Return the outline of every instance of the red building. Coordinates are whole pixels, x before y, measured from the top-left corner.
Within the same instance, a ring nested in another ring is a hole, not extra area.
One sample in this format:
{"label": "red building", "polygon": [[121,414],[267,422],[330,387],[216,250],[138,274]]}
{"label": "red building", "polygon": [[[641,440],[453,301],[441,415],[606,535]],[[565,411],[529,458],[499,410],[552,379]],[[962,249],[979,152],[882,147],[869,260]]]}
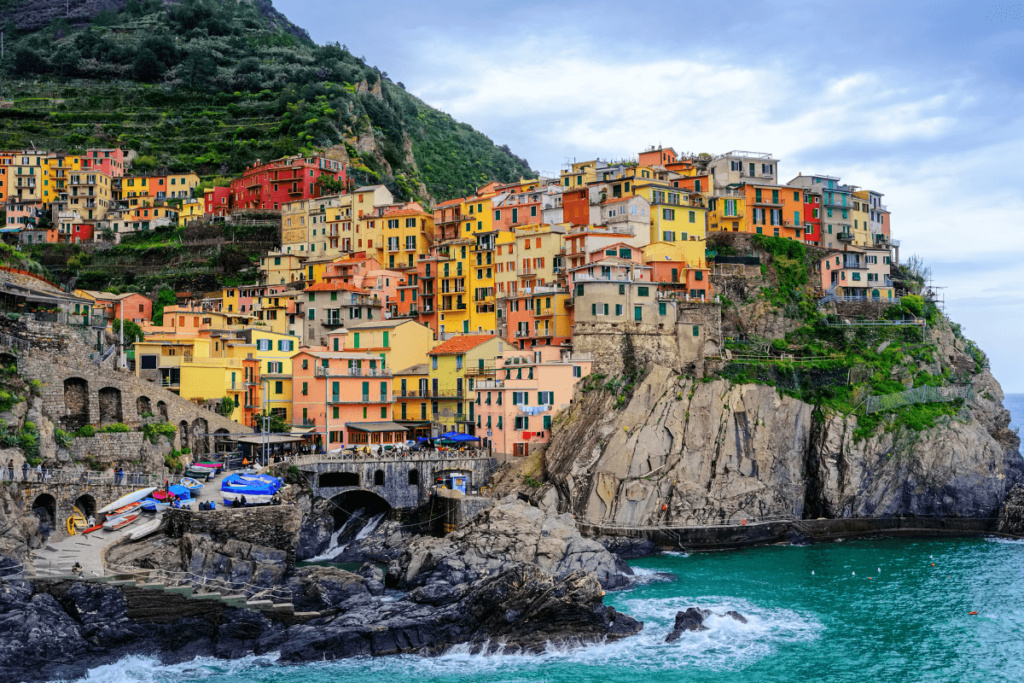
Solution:
{"label": "red building", "polygon": [[229,210],[248,209],[280,210],[282,204],[293,201],[315,198],[332,192],[322,193],[316,181],[323,176],[343,182],[348,182],[345,163],[323,157],[308,157],[294,156],[248,167],[240,177],[231,182],[231,195]]}
{"label": "red building", "polygon": [[94,236],[94,226],[91,224],[74,224],[71,229],[71,233],[58,233],[56,241],[75,244],[92,241]]}
{"label": "red building", "polygon": [[563,215],[563,221],[575,225],[590,225],[590,216],[589,193],[587,188],[578,188],[573,190],[566,189],[563,193],[562,197]]}
{"label": "red building", "polygon": [[81,158],[81,167],[83,171],[92,171],[99,170],[112,178],[123,177],[128,158],[121,148],[103,149],[89,148]]}
{"label": "red building", "polygon": [[821,195],[808,192],[805,191],[803,197],[804,202],[803,207],[803,211],[804,225],[805,229],[804,234],[805,241],[815,243],[820,243],[822,237],[821,226],[821,214],[822,210]]}
{"label": "red building", "polygon": [[214,187],[205,189],[204,194],[204,214],[207,216],[225,216],[230,212],[231,204],[231,188],[227,187]]}

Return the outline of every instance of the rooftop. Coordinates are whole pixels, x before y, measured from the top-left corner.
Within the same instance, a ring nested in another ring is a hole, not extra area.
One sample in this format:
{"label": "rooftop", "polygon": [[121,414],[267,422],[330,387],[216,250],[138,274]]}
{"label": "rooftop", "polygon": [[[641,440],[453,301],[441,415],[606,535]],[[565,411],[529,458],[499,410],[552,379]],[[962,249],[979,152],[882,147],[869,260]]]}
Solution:
{"label": "rooftop", "polygon": [[428,355],[439,355],[463,354],[490,340],[498,337],[492,334],[484,335],[462,335],[454,337],[444,342],[433,349]]}

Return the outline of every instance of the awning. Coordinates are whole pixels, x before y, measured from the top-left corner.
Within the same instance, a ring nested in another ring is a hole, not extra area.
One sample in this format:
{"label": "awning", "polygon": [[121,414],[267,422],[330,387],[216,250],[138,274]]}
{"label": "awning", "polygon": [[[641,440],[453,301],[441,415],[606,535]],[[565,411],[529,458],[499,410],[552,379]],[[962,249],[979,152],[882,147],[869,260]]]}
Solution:
{"label": "awning", "polygon": [[392,421],[381,421],[379,422],[346,423],[346,427],[352,430],[368,432],[388,432],[407,431],[407,427]]}
{"label": "awning", "polygon": [[308,435],[315,432],[316,428],[312,426],[308,427],[298,427],[292,426],[288,432],[292,435]]}
{"label": "awning", "polygon": [[272,434],[268,435],[260,435],[233,437],[228,439],[239,443],[243,443],[252,445],[273,444],[289,443],[300,442],[304,440],[302,437],[294,436],[286,436]]}

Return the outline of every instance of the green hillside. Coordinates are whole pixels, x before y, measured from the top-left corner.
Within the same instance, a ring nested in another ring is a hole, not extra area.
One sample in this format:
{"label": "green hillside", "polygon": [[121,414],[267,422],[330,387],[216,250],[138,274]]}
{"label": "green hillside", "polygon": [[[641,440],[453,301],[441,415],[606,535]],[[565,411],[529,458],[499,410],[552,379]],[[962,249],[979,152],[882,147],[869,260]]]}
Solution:
{"label": "green hillside", "polygon": [[165,167],[173,171],[194,170],[205,178],[236,174],[253,161],[327,149],[333,157],[347,157],[355,168],[357,182],[385,182],[399,198],[432,198],[439,201],[468,194],[490,180],[508,181],[531,173],[527,162],[466,125],[430,107],[338,44],[318,46],[274,9],[269,0],[189,0],[166,4],[160,0],[80,0],[70,17],[59,16],[65,0],[0,0],[6,49],[0,67],[0,98],[13,100],[13,107],[0,109],[0,148],[36,147],[74,151],[91,146],[119,145],[140,151],[136,168]]}

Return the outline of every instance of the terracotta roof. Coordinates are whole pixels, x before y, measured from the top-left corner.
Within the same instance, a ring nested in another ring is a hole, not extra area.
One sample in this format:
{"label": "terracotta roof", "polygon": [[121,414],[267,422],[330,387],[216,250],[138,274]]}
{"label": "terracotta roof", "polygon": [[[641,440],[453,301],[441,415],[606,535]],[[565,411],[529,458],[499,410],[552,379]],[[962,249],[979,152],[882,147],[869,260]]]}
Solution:
{"label": "terracotta roof", "polygon": [[365,290],[346,283],[336,282],[321,282],[305,288],[303,292],[337,291],[348,291],[363,294],[369,293]]}
{"label": "terracotta roof", "polygon": [[463,354],[492,339],[497,338],[497,335],[461,335],[452,338],[435,347],[428,355],[438,355]]}
{"label": "terracotta roof", "polygon": [[627,197],[622,197],[605,200],[602,204],[610,204],[617,203],[630,200],[634,197],[631,196],[625,196]]}
{"label": "terracotta roof", "polygon": [[416,202],[410,202],[400,208],[386,209],[383,213],[383,217],[392,216],[405,216],[422,214],[426,212],[420,204]]}
{"label": "terracotta roof", "polygon": [[451,206],[455,206],[463,202],[463,198],[456,198],[437,204],[435,208],[439,208]]}

